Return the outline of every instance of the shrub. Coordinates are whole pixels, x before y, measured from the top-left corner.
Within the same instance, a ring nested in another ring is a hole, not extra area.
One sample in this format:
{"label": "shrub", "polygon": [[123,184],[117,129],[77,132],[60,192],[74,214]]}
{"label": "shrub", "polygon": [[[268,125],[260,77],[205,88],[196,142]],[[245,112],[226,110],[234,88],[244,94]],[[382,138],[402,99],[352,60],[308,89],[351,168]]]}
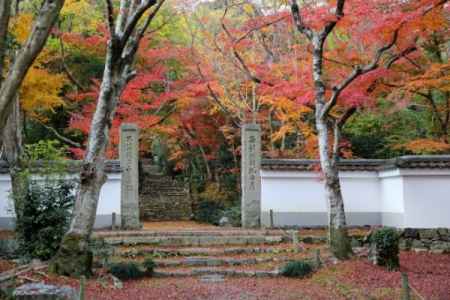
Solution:
{"label": "shrub", "polygon": [[55,254],[70,222],[71,212],[75,198],[73,191],[76,185],[74,180],[69,181],[64,179],[66,173],[65,148],[60,146],[57,141],[41,141],[35,144],[26,145],[22,154],[11,174],[12,178],[12,197],[16,219],[16,236],[18,243],[18,253],[26,259],[31,258],[36,258],[47,260]]}
{"label": "shrub", "polygon": [[61,180],[41,182],[37,180],[28,180],[23,189],[21,197],[15,197],[16,218],[16,235],[19,247],[19,254],[28,257],[46,260],[52,257],[58,249],[62,238],[68,227],[71,215],[71,211],[75,198],[73,191],[75,184]]}
{"label": "shrub", "polygon": [[147,275],[152,276],[154,271],[155,266],[156,268],[156,263],[154,262],[152,258],[146,258],[142,264],[145,270]]}
{"label": "shrub", "polygon": [[395,270],[399,268],[399,235],[395,229],[391,228],[382,228],[375,231],[370,238],[371,242],[371,255],[370,259],[376,264],[382,266],[386,266],[390,270]]}
{"label": "shrub", "polygon": [[218,225],[220,219],[223,214],[223,210],[224,208],[222,204],[217,202],[209,201],[203,201],[198,204],[197,210],[196,208],[194,219],[196,220],[196,221]]}
{"label": "shrub", "polygon": [[313,272],[314,269],[312,263],[306,260],[300,260],[296,261],[293,261],[289,262],[282,268],[281,273],[283,276],[290,277],[294,277],[303,278],[309,275]]}
{"label": "shrub", "polygon": [[231,223],[234,227],[238,227],[241,226],[241,207],[239,206],[234,206],[228,208],[223,211],[223,216],[227,217],[230,221]]}
{"label": "shrub", "polygon": [[140,278],[144,276],[144,272],[140,269],[138,264],[133,262],[122,262],[118,263],[114,263],[110,264],[109,268],[109,272],[116,277],[122,280],[135,279]]}

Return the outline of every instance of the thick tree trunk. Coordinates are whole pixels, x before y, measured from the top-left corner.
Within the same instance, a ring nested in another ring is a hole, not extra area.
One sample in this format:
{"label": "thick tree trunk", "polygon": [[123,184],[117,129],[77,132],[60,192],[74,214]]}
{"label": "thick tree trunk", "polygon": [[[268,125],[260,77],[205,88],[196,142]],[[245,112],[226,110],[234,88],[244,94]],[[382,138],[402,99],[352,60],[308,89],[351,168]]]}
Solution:
{"label": "thick tree trunk", "polygon": [[114,9],[112,0],[106,0],[108,28],[110,32],[101,87],[95,112],[91,124],[87,150],[83,164],[83,168],[80,175],[80,185],[74,209],[73,217],[70,228],[63,239],[59,250],[50,265],[50,270],[56,273],[71,276],[90,275],[92,264],[92,255],[89,248],[89,241],[95,221],[100,190],[106,179],[106,175],[104,171],[105,153],[109,140],[109,133],[120,96],[126,85],[134,76],[133,63],[140,41],[149,25],[164,1],[160,1],[152,12],[145,16],[146,19],[142,27],[138,27],[139,21],[152,6],[156,4],[156,0],[133,1],[129,0],[121,0],[119,13],[116,25],[114,19]]}
{"label": "thick tree trunk", "polygon": [[21,178],[20,173],[22,170],[21,160],[22,150],[22,131],[23,125],[18,96],[15,98],[14,105],[4,130],[2,140],[5,160],[8,162],[11,180],[11,184],[15,213],[18,218],[21,211],[19,206],[21,201],[20,196],[23,194],[24,184],[23,178]]}
{"label": "thick tree trunk", "polygon": [[[350,257],[352,253],[351,243],[347,232],[345,211],[340,182],[336,157],[338,153],[333,153],[333,157],[331,159],[328,150],[328,128],[326,123],[323,119],[317,118],[316,122],[316,126],[318,133],[319,150],[321,167],[324,175],[325,187],[325,191],[328,207],[328,213],[329,229],[328,238],[330,249],[334,256],[339,259],[346,259]],[[338,151],[338,147],[332,151]]]}
{"label": "thick tree trunk", "polygon": [[89,240],[94,226],[100,191],[106,179],[106,175],[104,171],[105,155],[106,148],[109,140],[109,132],[115,113],[117,100],[124,86],[123,81],[114,75],[114,69],[111,51],[107,53],[105,68],[97,106],[91,125],[87,150],[80,175],[80,185],[75,204],[73,217],[70,228],[63,239],[62,244],[58,252],[51,265],[51,270],[56,273],[66,275],[89,275],[92,267],[92,255],[89,248]]}

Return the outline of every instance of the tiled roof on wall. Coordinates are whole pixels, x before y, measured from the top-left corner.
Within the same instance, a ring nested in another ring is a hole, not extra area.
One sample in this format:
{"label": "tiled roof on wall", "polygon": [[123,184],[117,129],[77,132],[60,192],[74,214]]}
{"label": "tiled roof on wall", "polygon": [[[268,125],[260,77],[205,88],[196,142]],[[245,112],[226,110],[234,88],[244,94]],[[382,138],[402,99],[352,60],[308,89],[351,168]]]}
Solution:
{"label": "tiled roof on wall", "polygon": [[[67,169],[66,169],[68,173],[79,173],[81,169],[82,161],[78,160],[67,160],[63,162],[65,164]],[[107,160],[105,163],[105,169],[106,173],[119,173],[121,172],[120,161],[118,160]],[[9,167],[7,162],[2,160],[0,160],[0,174],[8,174],[9,172]],[[41,162],[37,161],[32,167],[32,169],[36,168],[37,169],[41,168],[44,166],[44,162]]]}
{"label": "tiled roof on wall", "polygon": [[[347,159],[339,161],[339,169],[342,171],[374,171],[401,168],[399,169],[416,169],[420,168],[425,169],[450,169],[450,155],[431,155],[427,156],[423,155],[421,156],[403,156],[392,159],[382,160],[384,159]],[[321,169],[319,160],[305,159],[262,159],[262,170],[282,170],[286,171],[290,170],[301,171],[312,171]]]}

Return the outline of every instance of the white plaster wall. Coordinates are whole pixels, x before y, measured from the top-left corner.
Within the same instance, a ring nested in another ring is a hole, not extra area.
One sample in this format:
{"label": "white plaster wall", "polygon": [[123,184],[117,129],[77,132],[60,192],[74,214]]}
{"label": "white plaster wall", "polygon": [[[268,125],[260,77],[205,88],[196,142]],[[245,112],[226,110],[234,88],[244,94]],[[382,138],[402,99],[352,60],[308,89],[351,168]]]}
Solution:
{"label": "white plaster wall", "polygon": [[[323,181],[317,172],[281,171],[275,171],[261,170],[262,190],[262,206],[263,222],[266,226],[268,213],[271,209],[275,214],[274,221],[278,225],[310,225],[315,226],[322,225],[326,225],[327,201],[325,196],[324,185]],[[379,181],[377,176],[377,172],[341,172],[340,175],[344,199],[344,203],[350,222],[359,225],[379,223],[379,212],[381,208]]]}
{"label": "white plaster wall", "polygon": [[121,202],[120,204],[121,196],[121,174],[108,174],[108,179],[103,186],[101,190],[99,202],[97,212],[98,215],[111,215],[113,212],[120,216],[121,208]]}
{"label": "white plaster wall", "polygon": [[[121,174],[113,173],[107,175],[108,179],[103,186],[100,195],[97,212],[97,217],[95,225],[96,228],[110,226],[111,222],[111,216],[113,212],[117,214],[117,225],[120,225],[120,215],[121,183]],[[9,197],[11,186],[10,178],[9,174],[0,174],[0,228],[11,228],[13,223],[11,219],[15,216],[11,210],[12,203]]]}
{"label": "white plaster wall", "polygon": [[351,212],[379,212],[381,208],[380,193],[380,187],[377,172],[341,172],[340,175],[343,198],[346,211]]}
{"label": "white plaster wall", "polygon": [[326,211],[326,201],[324,195],[324,188],[319,176],[313,172],[274,171],[261,171],[262,188],[261,205],[262,212],[272,210],[276,212],[322,212]]}
{"label": "white plaster wall", "polygon": [[[327,212],[327,206],[323,181],[318,173],[310,172],[286,171],[265,171],[261,171],[262,183],[262,210],[267,211],[271,209],[275,211],[296,212]],[[379,200],[379,186],[377,172],[341,172],[340,176],[345,204],[347,210],[357,212],[375,212],[380,211],[381,204]]]}
{"label": "white plaster wall", "polygon": [[405,208],[405,227],[426,228],[430,228],[445,227],[450,228],[450,170],[414,170],[414,172],[403,170],[403,174],[405,190],[404,198]]}
{"label": "white plaster wall", "polygon": [[383,171],[379,173],[380,183],[381,211],[381,218],[382,224],[380,225],[399,227],[404,227],[405,223],[404,218],[404,180],[400,173],[400,169],[395,169],[393,170]]}
{"label": "white plaster wall", "polygon": [[0,174],[0,218],[5,217],[11,217],[11,213],[9,211],[11,207],[12,204],[9,198],[9,194],[11,187],[9,174]]}

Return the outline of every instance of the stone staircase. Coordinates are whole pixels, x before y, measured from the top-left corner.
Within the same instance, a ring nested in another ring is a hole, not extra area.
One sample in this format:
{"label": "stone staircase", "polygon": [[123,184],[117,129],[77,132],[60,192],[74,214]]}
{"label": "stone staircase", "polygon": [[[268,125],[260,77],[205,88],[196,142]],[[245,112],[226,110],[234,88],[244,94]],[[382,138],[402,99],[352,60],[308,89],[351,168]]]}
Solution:
{"label": "stone staircase", "polygon": [[186,220],[190,220],[192,213],[192,202],[189,195],[188,187],[183,183],[177,181],[168,176],[161,174],[156,166],[143,162],[140,174],[140,189],[139,193],[140,211],[140,219],[143,221],[163,221]]}
{"label": "stone staircase", "polygon": [[302,249],[294,249],[290,236],[287,232],[280,230],[253,230],[233,229],[219,230],[202,230],[158,231],[123,231],[95,232],[95,238],[100,239],[114,249],[111,261],[132,261],[141,262],[146,258],[150,257],[155,261],[156,265],[154,276],[159,277],[216,276],[222,277],[227,276],[250,277],[276,277],[280,275],[280,269],[287,261],[309,257],[313,254],[310,250],[322,247],[322,239],[318,237],[301,237],[300,241],[305,240],[314,244],[302,244]]}

